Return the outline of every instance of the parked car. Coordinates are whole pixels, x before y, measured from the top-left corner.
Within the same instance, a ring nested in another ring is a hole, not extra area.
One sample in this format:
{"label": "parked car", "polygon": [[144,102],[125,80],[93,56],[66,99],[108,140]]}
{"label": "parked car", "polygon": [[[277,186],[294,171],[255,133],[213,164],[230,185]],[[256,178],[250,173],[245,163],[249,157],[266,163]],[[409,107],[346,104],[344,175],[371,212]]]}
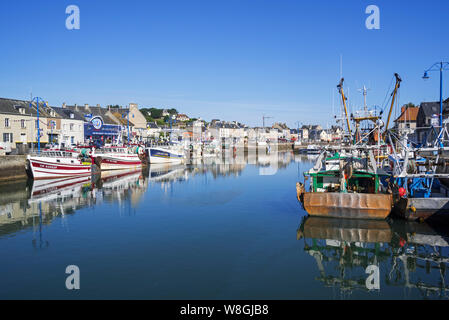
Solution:
{"label": "parked car", "polygon": [[8,142],[0,142],[0,155],[5,155],[11,153],[12,149],[11,151],[11,144]]}

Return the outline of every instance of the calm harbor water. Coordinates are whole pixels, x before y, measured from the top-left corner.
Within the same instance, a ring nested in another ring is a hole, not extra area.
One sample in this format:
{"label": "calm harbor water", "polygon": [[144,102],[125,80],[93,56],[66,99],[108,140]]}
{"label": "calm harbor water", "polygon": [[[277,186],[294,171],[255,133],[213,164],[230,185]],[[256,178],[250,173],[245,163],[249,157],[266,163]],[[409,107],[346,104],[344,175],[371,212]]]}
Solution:
{"label": "calm harbor water", "polygon": [[[331,219],[307,218],[296,198],[295,184],[313,164],[313,159],[289,153],[276,153],[271,155],[232,160],[226,163],[211,158],[205,163],[183,166],[154,166],[138,172],[113,172],[94,179],[80,179],[19,183],[0,186],[0,249],[2,256],[0,267],[0,298],[65,299],[100,298],[135,299],[447,299],[449,295],[449,282],[446,271],[449,260],[449,239],[444,227],[398,221],[359,221],[351,222]],[[67,265],[76,265],[80,268],[81,289],[69,291],[65,286]],[[368,272],[374,268],[379,271],[379,286],[374,288],[367,284]]]}

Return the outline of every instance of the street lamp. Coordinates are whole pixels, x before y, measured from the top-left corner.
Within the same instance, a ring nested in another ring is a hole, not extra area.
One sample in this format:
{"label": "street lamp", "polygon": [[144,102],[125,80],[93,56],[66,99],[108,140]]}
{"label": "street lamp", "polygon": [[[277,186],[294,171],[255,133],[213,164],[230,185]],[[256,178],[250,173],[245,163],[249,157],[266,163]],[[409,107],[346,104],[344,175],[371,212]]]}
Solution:
{"label": "street lamp", "polygon": [[449,62],[440,62],[433,64],[430,68],[424,71],[423,79],[426,80],[430,78],[428,74],[428,72],[435,71],[439,71],[440,73],[440,115],[439,124],[441,129],[439,130],[442,130],[443,126],[443,71],[445,70],[449,70]]}
{"label": "street lamp", "polygon": [[[40,123],[39,116],[39,101],[40,99],[42,103],[45,100],[39,97],[35,97],[31,99],[30,104],[30,109],[32,105],[33,100],[34,101],[36,101],[37,109],[37,127],[38,135],[37,133],[38,139],[38,154],[40,154],[40,128],[39,121]],[[34,145],[34,140],[33,143]]]}

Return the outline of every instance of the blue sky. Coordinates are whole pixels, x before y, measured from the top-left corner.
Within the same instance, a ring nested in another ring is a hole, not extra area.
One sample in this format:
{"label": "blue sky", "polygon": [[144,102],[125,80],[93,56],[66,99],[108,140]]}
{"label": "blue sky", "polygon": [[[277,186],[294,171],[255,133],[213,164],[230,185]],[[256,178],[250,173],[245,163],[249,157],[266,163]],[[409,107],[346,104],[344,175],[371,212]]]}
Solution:
{"label": "blue sky", "polygon": [[[239,120],[251,125],[261,125],[263,114],[274,117],[268,121],[279,121],[294,126],[295,122],[333,124],[332,103],[335,98],[335,110],[340,106],[336,88],[340,75],[340,54],[343,58],[343,72],[352,108],[362,104],[362,96],[357,90],[364,84],[369,87],[368,104],[382,105],[394,73],[399,73],[403,79],[399,102],[404,103],[439,99],[439,81],[436,72],[428,82],[421,79],[424,70],[437,61],[449,61],[448,20],[449,1],[374,1],[351,0],[344,1],[324,0],[311,1],[263,0],[212,0],[148,1],[58,0],[18,1],[0,3],[0,32],[3,46],[0,52],[1,69],[0,96],[21,99],[28,99],[31,92],[48,100],[51,105],[72,104],[127,104],[133,101],[141,106],[173,107],[191,116],[209,119]],[[69,31],[65,28],[66,6],[76,4],[81,12],[81,29]],[[375,3],[380,9],[380,30],[365,29],[365,7]],[[449,96],[449,72],[446,73],[445,97]]]}

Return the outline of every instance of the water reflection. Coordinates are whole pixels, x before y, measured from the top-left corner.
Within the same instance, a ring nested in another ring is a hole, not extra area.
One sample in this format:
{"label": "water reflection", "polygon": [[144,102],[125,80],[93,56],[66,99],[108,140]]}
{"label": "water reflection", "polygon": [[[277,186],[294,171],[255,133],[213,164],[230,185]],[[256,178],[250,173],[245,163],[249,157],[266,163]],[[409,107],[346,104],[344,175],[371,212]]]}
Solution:
{"label": "water reflection", "polygon": [[[244,282],[251,295],[266,292],[289,298],[297,298],[299,294],[286,285],[296,281],[299,286],[313,278],[318,290],[317,296],[332,298],[327,290],[337,291],[340,298],[424,298],[447,299],[449,285],[446,275],[449,252],[449,237],[445,227],[399,221],[349,221],[314,217],[304,218],[297,231],[298,216],[306,213],[300,209],[294,190],[294,184],[313,163],[313,157],[286,152],[260,155],[244,155],[229,159],[209,158],[186,165],[153,165],[140,171],[113,171],[87,178],[71,178],[48,181],[30,181],[0,186],[0,239],[5,247],[22,249],[9,256],[11,266],[21,259],[30,259],[26,251],[45,251],[39,257],[47,256],[47,268],[65,252],[72,258],[71,249],[92,246],[95,254],[83,249],[84,263],[105,252],[105,258],[97,260],[99,264],[114,265],[114,255],[109,251],[111,242],[120,248],[118,256],[126,254],[130,263],[127,267],[137,268],[142,262],[142,270],[154,272],[154,279],[165,278],[156,292],[168,286],[166,294],[170,297],[179,290],[179,283],[192,277],[192,272],[205,265],[218,272],[204,273],[207,280],[203,283],[195,278],[195,284],[207,293],[211,284],[224,274]],[[169,274],[164,270],[180,262],[168,258],[182,256],[183,267]],[[288,255],[289,263],[280,263],[278,259],[272,259],[270,254]],[[379,287],[375,278],[367,282],[371,274],[367,271],[379,269]],[[128,291],[127,284],[133,279],[131,274],[124,276],[122,285]],[[69,236],[58,232],[61,228],[77,230]],[[142,260],[142,251],[152,252],[151,259]],[[300,297],[307,297],[312,288],[306,287]],[[91,216],[85,213],[86,207],[99,213]],[[210,259],[218,248],[224,253]],[[118,232],[125,241],[115,242]],[[112,209],[121,216],[108,215]],[[144,287],[149,290],[154,289],[152,283]],[[114,271],[125,269],[117,265]],[[111,272],[104,279],[115,276]],[[222,282],[220,288],[230,284]],[[76,213],[76,219],[68,218]],[[302,247],[298,256],[298,244]]]}
{"label": "water reflection", "polygon": [[368,280],[367,268],[379,268],[380,277],[377,289],[386,291],[386,287],[402,287],[409,290],[404,292],[404,298],[428,298],[449,299],[449,281],[445,278],[449,260],[449,239],[448,234],[441,231],[437,231],[428,224],[407,222],[398,220],[381,221],[369,220],[350,220],[313,217],[306,217],[302,222],[297,232],[297,239],[303,241],[304,251],[314,258],[320,275],[314,278],[325,286],[339,289],[340,298],[349,298],[354,291],[373,291]]}
{"label": "water reflection", "polygon": [[128,206],[128,209],[133,209],[140,203],[149,186],[154,187],[158,185],[165,190],[169,190],[174,183],[182,183],[197,175],[205,175],[210,173],[214,179],[221,177],[239,176],[247,165],[254,164],[262,168],[277,169],[283,169],[298,156],[289,151],[285,153],[261,154],[251,155],[245,154],[241,157],[219,158],[205,158],[186,165],[155,164],[141,170],[133,171],[124,170],[106,171],[91,177],[75,177],[45,180],[28,181],[0,186],[0,237],[13,234],[23,229],[32,228],[35,232],[40,226],[50,224],[56,216],[64,219],[65,215],[74,213],[80,209],[99,205],[104,202]]}

